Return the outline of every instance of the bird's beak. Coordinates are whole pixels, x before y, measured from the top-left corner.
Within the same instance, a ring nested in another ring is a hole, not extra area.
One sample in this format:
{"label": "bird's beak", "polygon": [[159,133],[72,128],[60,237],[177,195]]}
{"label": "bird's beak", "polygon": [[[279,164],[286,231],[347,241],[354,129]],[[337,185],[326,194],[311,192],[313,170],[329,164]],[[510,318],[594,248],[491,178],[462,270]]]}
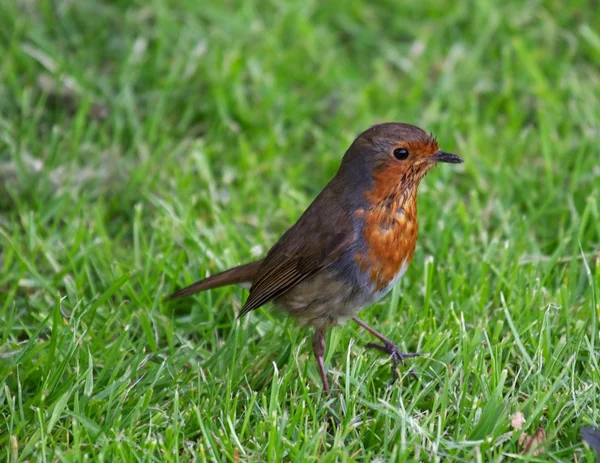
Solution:
{"label": "bird's beak", "polygon": [[462,158],[454,154],[448,153],[440,150],[433,156],[428,159],[433,162],[458,163],[462,163],[464,162]]}

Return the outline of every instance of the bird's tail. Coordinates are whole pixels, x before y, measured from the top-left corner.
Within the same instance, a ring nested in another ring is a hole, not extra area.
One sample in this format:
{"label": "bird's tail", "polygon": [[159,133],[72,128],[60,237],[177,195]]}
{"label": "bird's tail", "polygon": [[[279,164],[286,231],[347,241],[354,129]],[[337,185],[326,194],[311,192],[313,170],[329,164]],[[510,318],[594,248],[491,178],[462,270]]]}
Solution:
{"label": "bird's tail", "polygon": [[189,286],[177,291],[166,298],[166,300],[181,298],[203,291],[210,289],[228,285],[252,282],[262,261],[256,261],[250,263],[238,266],[196,282]]}

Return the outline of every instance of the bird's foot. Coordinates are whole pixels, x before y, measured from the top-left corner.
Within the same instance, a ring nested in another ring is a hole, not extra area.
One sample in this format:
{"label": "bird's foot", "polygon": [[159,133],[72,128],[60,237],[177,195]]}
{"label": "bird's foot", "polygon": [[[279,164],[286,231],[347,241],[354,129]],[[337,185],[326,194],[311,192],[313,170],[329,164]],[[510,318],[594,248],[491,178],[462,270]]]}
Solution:
{"label": "bird's foot", "polygon": [[[393,382],[399,379],[398,370],[398,364],[401,363],[405,365],[404,360],[408,358],[413,358],[417,357],[421,355],[420,353],[407,353],[401,352],[395,344],[391,342],[384,342],[384,344],[379,344],[371,342],[366,345],[367,348],[373,348],[378,350],[387,354],[391,357],[392,363],[392,368]],[[409,374],[416,376],[412,370],[410,370]]]}

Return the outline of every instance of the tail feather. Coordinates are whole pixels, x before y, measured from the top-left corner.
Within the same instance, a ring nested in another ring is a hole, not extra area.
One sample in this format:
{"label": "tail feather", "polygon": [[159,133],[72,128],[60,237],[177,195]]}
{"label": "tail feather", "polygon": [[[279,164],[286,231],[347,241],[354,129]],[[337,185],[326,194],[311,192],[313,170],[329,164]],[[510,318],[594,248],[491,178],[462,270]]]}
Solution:
{"label": "tail feather", "polygon": [[238,266],[196,282],[189,286],[177,291],[166,298],[166,300],[171,300],[186,297],[195,293],[218,287],[236,284],[252,282],[257,271],[263,261],[261,260]]}

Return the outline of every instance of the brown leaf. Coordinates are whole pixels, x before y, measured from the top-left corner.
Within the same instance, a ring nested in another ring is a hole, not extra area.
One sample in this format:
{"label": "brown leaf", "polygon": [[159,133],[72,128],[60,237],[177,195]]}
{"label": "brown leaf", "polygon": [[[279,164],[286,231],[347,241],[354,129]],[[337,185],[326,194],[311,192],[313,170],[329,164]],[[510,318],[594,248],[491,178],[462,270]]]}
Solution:
{"label": "brown leaf", "polygon": [[538,456],[545,451],[545,443],[546,437],[545,432],[542,428],[538,428],[532,436],[524,433],[520,435],[518,440],[519,444],[522,448],[521,450],[521,454],[530,453],[531,451],[534,456]]}

